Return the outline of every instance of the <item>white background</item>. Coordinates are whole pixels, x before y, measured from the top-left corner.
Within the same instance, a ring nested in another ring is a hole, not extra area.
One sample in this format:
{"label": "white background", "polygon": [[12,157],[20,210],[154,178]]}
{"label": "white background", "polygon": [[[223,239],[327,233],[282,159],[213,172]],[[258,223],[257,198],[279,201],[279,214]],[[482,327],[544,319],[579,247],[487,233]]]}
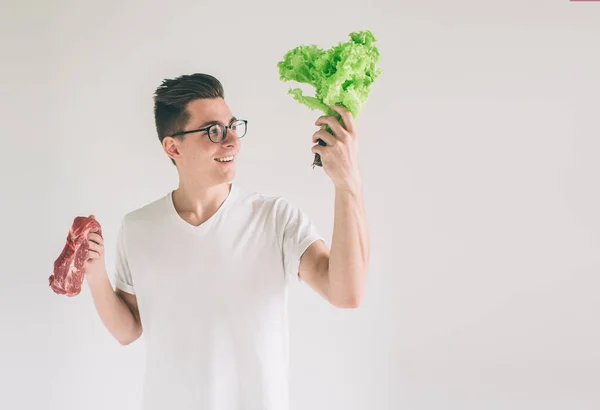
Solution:
{"label": "white background", "polygon": [[276,64],[288,49],[310,42],[326,48],[346,39],[351,31],[371,29],[378,40],[383,71],[358,122],[365,195],[372,238],[372,258],[366,299],[360,310],[335,310],[301,283],[291,287],[291,400],[293,409],[401,409],[420,410],[541,409],[590,410],[600,408],[600,161],[600,3],[572,3],[567,0],[427,1],[314,1],[288,2],[114,1],[37,1],[3,2],[1,14],[1,177],[0,400],[1,409],[139,409],[143,372],[144,339],[124,348],[111,338],[97,316],[87,287],[75,298],[55,295],[46,282],[74,216],[95,213],[106,235],[108,267],[113,266],[116,229],[123,214],[162,195],[177,184],[176,170],[162,151],[154,128],[151,94],[163,79],[194,72],[209,72],[222,80],[233,114],[249,120],[249,135],[243,140],[237,182],[257,190],[288,197],[303,206],[325,235],[332,235],[333,186],[321,169],[312,170],[311,138],[317,116],[286,94],[289,85],[279,81]]}

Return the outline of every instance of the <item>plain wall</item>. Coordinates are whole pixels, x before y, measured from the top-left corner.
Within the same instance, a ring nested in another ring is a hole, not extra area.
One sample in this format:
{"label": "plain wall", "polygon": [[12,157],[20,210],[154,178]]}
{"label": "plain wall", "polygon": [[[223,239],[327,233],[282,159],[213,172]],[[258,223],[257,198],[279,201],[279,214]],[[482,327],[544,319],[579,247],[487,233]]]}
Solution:
{"label": "plain wall", "polygon": [[111,278],[117,225],[123,215],[176,187],[177,174],[158,142],[153,122],[152,93],[163,79],[194,72],[211,72],[223,81],[233,113],[249,120],[249,132],[242,142],[236,182],[253,189],[287,197],[304,208],[327,237],[332,234],[333,186],[321,168],[312,169],[311,139],[319,113],[310,111],[286,94],[290,85],[279,80],[276,64],[288,49],[311,42],[327,49],[357,30],[371,29],[378,40],[383,72],[357,122],[372,251],[366,298],[359,310],[341,311],[330,306],[302,283],[290,288],[291,352],[291,400],[293,409],[529,410],[534,409],[592,410],[600,408],[600,161],[600,3],[577,3],[566,0],[498,1],[391,1],[214,2],[176,1],[3,1],[0,17],[2,158],[1,162],[0,409],[139,409],[144,365],[144,340],[123,348],[108,334],[95,311],[87,285],[76,298],[54,295],[47,281],[74,216],[94,213],[103,225]]}

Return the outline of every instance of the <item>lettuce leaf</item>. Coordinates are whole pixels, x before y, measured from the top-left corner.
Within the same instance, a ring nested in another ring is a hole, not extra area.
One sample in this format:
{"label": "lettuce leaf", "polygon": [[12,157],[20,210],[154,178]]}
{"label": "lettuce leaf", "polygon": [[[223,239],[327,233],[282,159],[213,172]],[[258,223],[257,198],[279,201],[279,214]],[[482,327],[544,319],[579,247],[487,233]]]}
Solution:
{"label": "lettuce leaf", "polygon": [[301,45],[288,51],[277,65],[281,80],[285,82],[293,81],[310,85],[315,88],[315,96],[308,96],[303,94],[301,88],[291,88],[288,93],[292,95],[294,99],[312,110],[319,110],[328,115],[333,115],[339,118],[338,114],[329,107],[336,105],[343,106],[351,112],[355,118],[359,115],[370,94],[372,85],[380,75],[382,71],[377,65],[380,59],[380,52],[374,44],[376,40],[371,32],[371,30],[349,33],[350,41],[342,42],[327,50],[323,50],[315,45]]}

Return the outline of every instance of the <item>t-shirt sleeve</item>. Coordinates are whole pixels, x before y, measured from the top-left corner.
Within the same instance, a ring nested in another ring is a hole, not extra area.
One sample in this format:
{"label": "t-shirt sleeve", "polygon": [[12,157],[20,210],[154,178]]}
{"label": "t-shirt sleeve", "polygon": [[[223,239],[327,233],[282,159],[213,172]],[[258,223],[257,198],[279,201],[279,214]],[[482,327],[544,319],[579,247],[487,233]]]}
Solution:
{"label": "t-shirt sleeve", "polygon": [[278,215],[280,231],[280,236],[282,243],[282,253],[284,270],[286,277],[299,279],[299,269],[300,259],[308,247],[317,240],[324,240],[318,229],[306,213],[298,207],[287,201],[282,200]]}
{"label": "t-shirt sleeve", "polygon": [[125,292],[132,294],[135,294],[135,290],[127,257],[126,246],[126,230],[125,217],[122,221],[117,237],[116,250],[116,262],[114,279],[116,288],[120,289]]}

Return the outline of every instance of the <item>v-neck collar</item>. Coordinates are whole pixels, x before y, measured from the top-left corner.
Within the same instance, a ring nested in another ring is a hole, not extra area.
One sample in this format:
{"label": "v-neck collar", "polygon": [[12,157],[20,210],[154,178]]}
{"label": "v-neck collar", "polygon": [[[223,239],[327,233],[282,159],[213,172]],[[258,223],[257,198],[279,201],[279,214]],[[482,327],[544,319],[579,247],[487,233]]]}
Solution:
{"label": "v-neck collar", "polygon": [[170,212],[177,224],[188,231],[195,234],[201,234],[206,232],[214,223],[215,219],[221,215],[233,200],[233,198],[237,192],[237,186],[233,183],[231,183],[229,192],[223,203],[221,205],[212,216],[198,226],[193,225],[183,219],[178,213],[174,204],[173,195],[174,191],[173,190],[168,193],[166,197],[166,201]]}

